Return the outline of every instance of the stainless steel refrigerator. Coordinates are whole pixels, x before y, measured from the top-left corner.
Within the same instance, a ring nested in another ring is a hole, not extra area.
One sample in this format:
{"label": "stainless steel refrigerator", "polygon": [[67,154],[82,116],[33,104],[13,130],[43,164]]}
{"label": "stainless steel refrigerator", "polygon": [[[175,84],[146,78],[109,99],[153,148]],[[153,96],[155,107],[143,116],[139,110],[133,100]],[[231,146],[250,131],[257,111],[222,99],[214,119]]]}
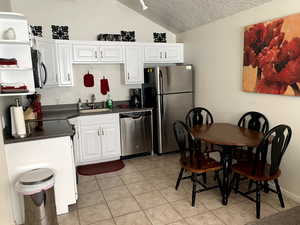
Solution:
{"label": "stainless steel refrigerator", "polygon": [[185,116],[190,109],[194,107],[194,84],[193,69],[192,65],[175,65],[173,66],[163,66],[149,68],[145,68],[144,79],[145,82],[142,87],[143,93],[143,105],[146,107],[153,107],[155,116],[154,117],[154,146],[157,153],[165,153],[178,150],[173,131],[173,123],[177,120],[185,121]]}

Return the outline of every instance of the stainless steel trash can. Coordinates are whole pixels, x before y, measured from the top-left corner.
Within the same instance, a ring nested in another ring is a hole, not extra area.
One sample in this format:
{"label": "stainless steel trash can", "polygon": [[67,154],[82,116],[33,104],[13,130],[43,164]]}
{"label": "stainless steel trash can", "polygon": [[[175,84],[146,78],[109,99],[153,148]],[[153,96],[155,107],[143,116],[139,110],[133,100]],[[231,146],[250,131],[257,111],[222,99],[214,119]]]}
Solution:
{"label": "stainless steel trash can", "polygon": [[58,225],[57,219],[55,199],[54,190],[54,172],[51,170],[46,168],[42,168],[29,171],[21,175],[16,185],[16,190],[24,196],[25,221],[25,225]]}

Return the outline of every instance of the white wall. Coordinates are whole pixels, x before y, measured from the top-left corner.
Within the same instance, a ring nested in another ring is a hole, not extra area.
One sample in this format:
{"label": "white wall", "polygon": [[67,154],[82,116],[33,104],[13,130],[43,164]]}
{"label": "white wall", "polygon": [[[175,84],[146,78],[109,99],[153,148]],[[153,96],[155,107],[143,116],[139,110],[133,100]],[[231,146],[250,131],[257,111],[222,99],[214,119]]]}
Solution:
{"label": "white wall", "polygon": [[[121,80],[121,76],[120,72],[121,70],[120,65],[92,65],[73,65],[74,73],[74,87],[56,88],[48,88],[37,91],[42,94],[42,104],[47,105],[60,104],[77,103],[79,96],[84,103],[87,98],[90,102],[91,98],[91,94],[95,94],[97,102],[106,100],[107,96],[102,95],[100,92],[100,79],[104,76],[109,80],[110,90],[113,100],[129,100],[129,88],[136,87],[132,85],[128,86],[123,84]],[[83,77],[88,71],[94,75],[94,79],[95,83],[94,87],[88,88],[84,86],[83,81]]]}
{"label": "white wall", "polygon": [[178,35],[178,40],[185,42],[185,57],[186,61],[195,65],[196,77],[196,105],[206,107],[212,111],[217,122],[223,121],[236,123],[241,115],[246,112],[252,110],[260,111],[266,115],[270,121],[272,127],[280,123],[284,123],[290,125],[293,131],[293,137],[287,152],[283,160],[281,167],[283,171],[280,181],[284,189],[293,197],[300,202],[300,181],[299,177],[300,163],[300,153],[299,149],[300,143],[300,134],[299,97],[280,96],[263,94],[246,93],[242,91],[243,38],[243,32],[244,26],[295,13],[300,11],[300,5],[298,0],[274,0],[271,2],[263,5],[197,28],[193,30]]}
{"label": "white wall", "polygon": [[[120,33],[121,30],[135,30],[136,34],[136,40],[140,42],[153,42],[153,32],[166,32],[167,36],[168,42],[176,42],[176,35],[149,20],[115,0],[42,0],[11,0],[12,10],[23,14],[26,16],[30,24],[39,25],[43,26],[44,37],[48,38],[52,38],[51,33],[51,25],[68,25],[70,38],[74,40],[95,40],[98,33]],[[103,65],[101,66],[74,66],[75,83],[75,87],[71,88],[56,88],[49,90],[40,91],[43,95],[42,103],[45,105],[60,103],[75,103],[79,96],[82,100],[88,98],[91,94],[96,93],[97,100],[104,100],[106,97],[99,94],[99,83],[97,79],[97,88],[83,88],[82,75],[89,70],[99,77],[106,76],[110,79],[110,83],[112,92],[113,100],[124,100],[128,99],[128,90],[129,86],[122,85],[120,80],[122,75],[119,65]]]}
{"label": "white wall", "polygon": [[7,12],[11,11],[11,7],[10,0],[1,0],[0,3],[0,12]]}

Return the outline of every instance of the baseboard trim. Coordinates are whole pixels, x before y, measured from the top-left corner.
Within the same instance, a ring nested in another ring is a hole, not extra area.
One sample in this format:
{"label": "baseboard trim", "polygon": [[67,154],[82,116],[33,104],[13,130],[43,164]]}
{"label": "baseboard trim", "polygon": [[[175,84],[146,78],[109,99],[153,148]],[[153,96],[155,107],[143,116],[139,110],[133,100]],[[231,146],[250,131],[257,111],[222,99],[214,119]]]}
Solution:
{"label": "baseboard trim", "polygon": [[[293,193],[281,187],[282,194],[289,198],[298,203],[300,203],[300,196]],[[271,188],[275,189],[275,187],[276,189],[275,184],[271,183],[273,184],[270,184]]]}

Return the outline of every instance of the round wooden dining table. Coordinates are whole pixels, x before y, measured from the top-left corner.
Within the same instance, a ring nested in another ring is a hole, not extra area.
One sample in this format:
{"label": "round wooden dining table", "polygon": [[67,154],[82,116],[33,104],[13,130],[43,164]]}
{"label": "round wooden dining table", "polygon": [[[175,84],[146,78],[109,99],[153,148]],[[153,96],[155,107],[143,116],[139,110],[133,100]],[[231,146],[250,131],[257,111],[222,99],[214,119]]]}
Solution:
{"label": "round wooden dining table", "polygon": [[257,147],[265,134],[250,129],[238,127],[239,126],[227,123],[214,123],[210,125],[205,124],[201,125],[197,125],[192,128],[192,133],[196,139],[199,139],[208,143],[221,146],[222,147],[222,151],[223,177],[222,190],[223,204],[227,205],[230,192],[230,178],[232,162],[232,152],[238,147]]}

